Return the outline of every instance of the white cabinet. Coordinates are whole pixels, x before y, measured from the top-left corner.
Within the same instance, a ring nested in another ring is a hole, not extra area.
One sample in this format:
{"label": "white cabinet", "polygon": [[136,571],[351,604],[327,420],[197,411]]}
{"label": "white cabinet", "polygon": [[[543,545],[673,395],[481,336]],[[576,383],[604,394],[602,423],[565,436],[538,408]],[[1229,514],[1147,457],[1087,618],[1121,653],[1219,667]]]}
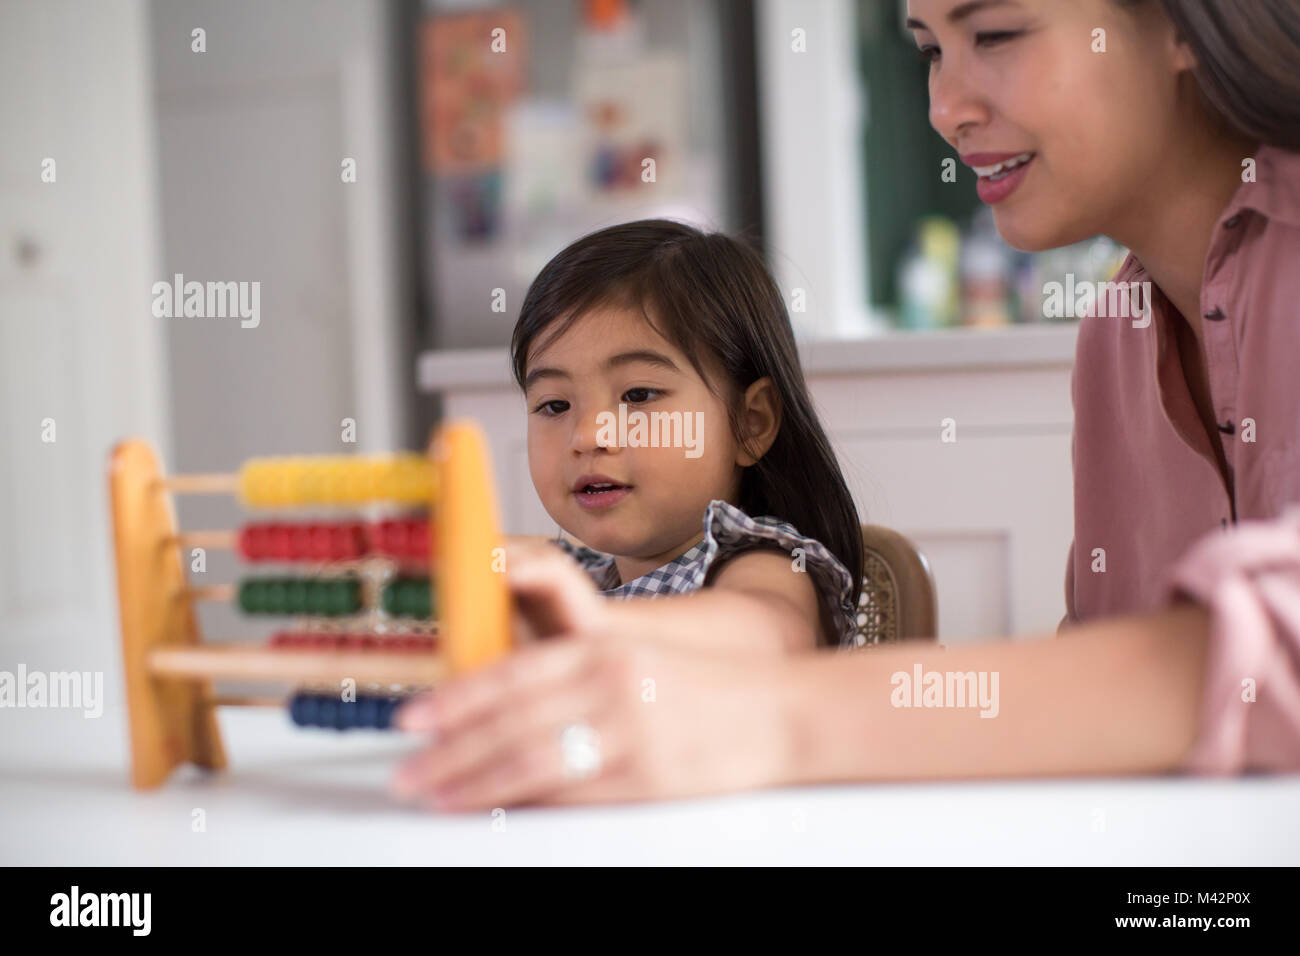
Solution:
{"label": "white cabinet", "polygon": [[[1026,635],[1053,631],[1064,611],[1064,566],[1072,532],[1071,409],[1069,389],[1076,325],[891,335],[859,340],[812,342],[801,345],[804,369],[815,404],[837,453],[863,521],[890,526],[914,539],[930,558],[938,587],[940,638],[948,644],[1009,634]],[[420,358],[419,387],[442,395],[444,417],[475,417],[489,433],[506,530],[518,534],[548,534],[556,531],[532,488],[528,470],[523,399],[511,377],[506,349],[429,352]]]}

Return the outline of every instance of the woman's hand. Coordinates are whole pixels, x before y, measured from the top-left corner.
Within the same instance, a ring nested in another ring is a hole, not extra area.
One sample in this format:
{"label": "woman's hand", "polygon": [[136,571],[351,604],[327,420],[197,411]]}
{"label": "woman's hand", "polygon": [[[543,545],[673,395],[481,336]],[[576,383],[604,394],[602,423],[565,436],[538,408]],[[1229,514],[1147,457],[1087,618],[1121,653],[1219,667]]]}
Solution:
{"label": "woman's hand", "polygon": [[699,652],[654,637],[655,600],[608,601],[569,557],[549,546],[508,551],[507,574],[519,613],[518,622],[532,642],[491,667],[449,683],[401,708],[396,722],[401,729],[431,735],[430,745],[401,765],[393,782],[396,794],[447,810],[489,809],[525,803],[569,803],[678,797],[780,783],[791,755],[790,733],[785,718],[782,659]]}
{"label": "woman's hand", "polygon": [[590,578],[571,557],[554,545],[539,539],[511,538],[506,545],[506,573],[514,607],[512,629],[515,646],[521,646],[543,639],[582,633],[597,633],[605,631],[607,599],[601,595]]}

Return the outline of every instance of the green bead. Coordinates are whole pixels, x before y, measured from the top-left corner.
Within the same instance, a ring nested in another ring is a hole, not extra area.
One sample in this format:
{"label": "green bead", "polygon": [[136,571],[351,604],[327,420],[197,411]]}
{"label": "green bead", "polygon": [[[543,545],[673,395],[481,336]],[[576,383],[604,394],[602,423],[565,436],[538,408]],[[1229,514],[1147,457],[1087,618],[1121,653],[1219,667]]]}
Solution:
{"label": "green bead", "polygon": [[360,610],[360,590],[359,581],[352,578],[342,578],[330,582],[328,598],[328,613],[334,615],[342,615]]}
{"label": "green bead", "polygon": [[421,618],[428,618],[431,613],[431,593],[428,579],[412,579],[411,586],[410,616]]}
{"label": "green bead", "polygon": [[298,579],[290,579],[285,582],[286,604],[289,613],[303,613],[309,605],[309,589],[308,582]]}
{"label": "green bead", "polygon": [[393,582],[385,591],[383,597],[385,610],[396,616],[427,617],[430,611],[430,602],[429,582],[427,578],[402,578]]}
{"label": "green bead", "polygon": [[411,584],[408,579],[402,579],[398,585],[398,613],[403,616],[410,616],[413,599]]}
{"label": "green bead", "polygon": [[381,595],[381,602],[383,610],[391,616],[397,616],[401,613],[398,608],[399,600],[399,582],[395,581],[385,586],[382,590]]}
{"label": "green bead", "polygon": [[314,580],[308,582],[305,590],[304,605],[307,614],[329,614],[330,598],[330,592],[327,582]]}
{"label": "green bead", "polygon": [[238,593],[238,604],[242,612],[249,614],[259,613],[261,605],[261,594],[258,580],[246,579],[240,582]]}
{"label": "green bead", "polygon": [[282,579],[274,579],[266,583],[266,597],[265,601],[267,612],[275,614],[281,614],[288,613],[288,590],[286,581]]}

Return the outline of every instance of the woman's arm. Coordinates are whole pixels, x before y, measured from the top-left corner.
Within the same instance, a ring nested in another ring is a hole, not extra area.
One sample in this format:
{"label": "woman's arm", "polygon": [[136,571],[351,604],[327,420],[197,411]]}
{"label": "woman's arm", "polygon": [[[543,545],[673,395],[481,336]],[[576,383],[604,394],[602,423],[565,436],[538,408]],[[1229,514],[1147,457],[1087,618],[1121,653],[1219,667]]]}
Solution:
{"label": "woman's arm", "polygon": [[[833,782],[1033,775],[1156,772],[1178,768],[1196,734],[1206,616],[1191,605],[1153,616],[1081,626],[1068,637],[949,650],[909,645],[849,654],[761,655],[700,651],[667,632],[654,606],[665,601],[618,601],[604,622],[611,633],[545,641],[404,706],[396,721],[403,730],[432,734],[428,746],[403,764],[393,782],[396,794],[459,810],[529,803],[580,803],[684,797],[757,787]],[[893,707],[893,673],[926,670],[998,673],[997,717],[980,718],[978,708]],[[603,770],[592,779],[571,777],[564,764],[559,730],[574,723],[587,725],[599,740]],[[709,625],[703,618],[690,629],[697,634]],[[542,581],[517,581],[527,589]]]}
{"label": "woman's arm", "polygon": [[822,625],[818,595],[810,574],[792,571],[790,558],[783,552],[762,549],[735,555],[719,568],[708,587],[690,593],[624,601],[601,598],[586,574],[560,550],[521,536],[508,539],[513,559],[544,563],[545,573],[555,575],[557,584],[550,592],[551,599],[565,606],[547,611],[554,631],[583,628],[597,633],[611,630],[602,619],[606,610],[635,617],[645,625],[624,625],[616,632],[627,639],[644,632],[652,639],[704,651],[741,652],[771,655],[815,648]]}
{"label": "woman's arm", "polygon": [[[782,783],[1068,774],[1121,774],[1179,769],[1196,737],[1208,638],[1208,614],[1197,605],[1182,605],[1161,613],[1081,625],[1062,637],[945,649],[915,644],[793,662],[783,703],[790,729],[788,760],[780,775]],[[895,707],[904,685],[890,680],[897,673],[914,679],[917,667],[924,672],[986,674],[985,687],[996,688],[996,716],[980,717],[981,707]]]}
{"label": "woman's arm", "polygon": [[[494,807],[522,803],[569,803],[691,796],[752,787],[825,782],[1039,775],[1148,773],[1175,770],[1296,769],[1300,762],[1300,505],[1282,522],[1244,529],[1195,549],[1173,580],[1171,596],[1198,599],[1149,615],[1080,624],[1062,637],[944,649],[914,644],[849,653],[787,655],[721,652],[703,646],[744,625],[728,624],[727,594],[707,593],[666,600],[601,601],[589,587],[574,587],[572,563],[528,559],[512,566],[512,590],[544,640],[404,706],[397,719],[406,731],[433,732],[428,747],[403,765],[393,784],[399,794],[435,799],[442,808]],[[987,699],[977,707],[902,707],[900,675],[913,675],[941,672],[984,677]],[[594,779],[573,779],[563,764],[559,730],[582,723],[598,735],[603,767]],[[693,609],[689,618],[671,615],[678,606]]]}

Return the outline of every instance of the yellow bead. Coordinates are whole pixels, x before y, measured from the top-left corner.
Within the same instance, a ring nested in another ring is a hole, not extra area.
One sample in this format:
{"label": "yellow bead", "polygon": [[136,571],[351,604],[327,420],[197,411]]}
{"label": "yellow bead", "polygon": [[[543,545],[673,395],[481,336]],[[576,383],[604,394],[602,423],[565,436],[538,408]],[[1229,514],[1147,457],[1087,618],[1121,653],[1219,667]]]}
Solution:
{"label": "yellow bead", "polygon": [[339,461],[335,458],[328,461],[323,468],[323,494],[321,499],[323,503],[334,504],[343,504],[346,500],[346,474]]}
{"label": "yellow bead", "polygon": [[288,471],[285,462],[281,460],[271,464],[268,470],[268,496],[270,505],[279,507],[288,504],[291,500]]}
{"label": "yellow bead", "polygon": [[239,497],[244,504],[249,507],[259,507],[264,494],[264,482],[262,478],[262,469],[257,461],[249,461],[244,464],[240,471],[239,490]]}
{"label": "yellow bead", "polygon": [[345,499],[348,503],[353,504],[364,502],[368,499],[369,483],[366,465],[365,461],[352,461],[344,468],[344,480],[343,484]]}
{"label": "yellow bead", "polygon": [[322,500],[325,492],[322,471],[318,463],[312,462],[304,467],[298,480],[299,496],[304,503],[316,503]]}

